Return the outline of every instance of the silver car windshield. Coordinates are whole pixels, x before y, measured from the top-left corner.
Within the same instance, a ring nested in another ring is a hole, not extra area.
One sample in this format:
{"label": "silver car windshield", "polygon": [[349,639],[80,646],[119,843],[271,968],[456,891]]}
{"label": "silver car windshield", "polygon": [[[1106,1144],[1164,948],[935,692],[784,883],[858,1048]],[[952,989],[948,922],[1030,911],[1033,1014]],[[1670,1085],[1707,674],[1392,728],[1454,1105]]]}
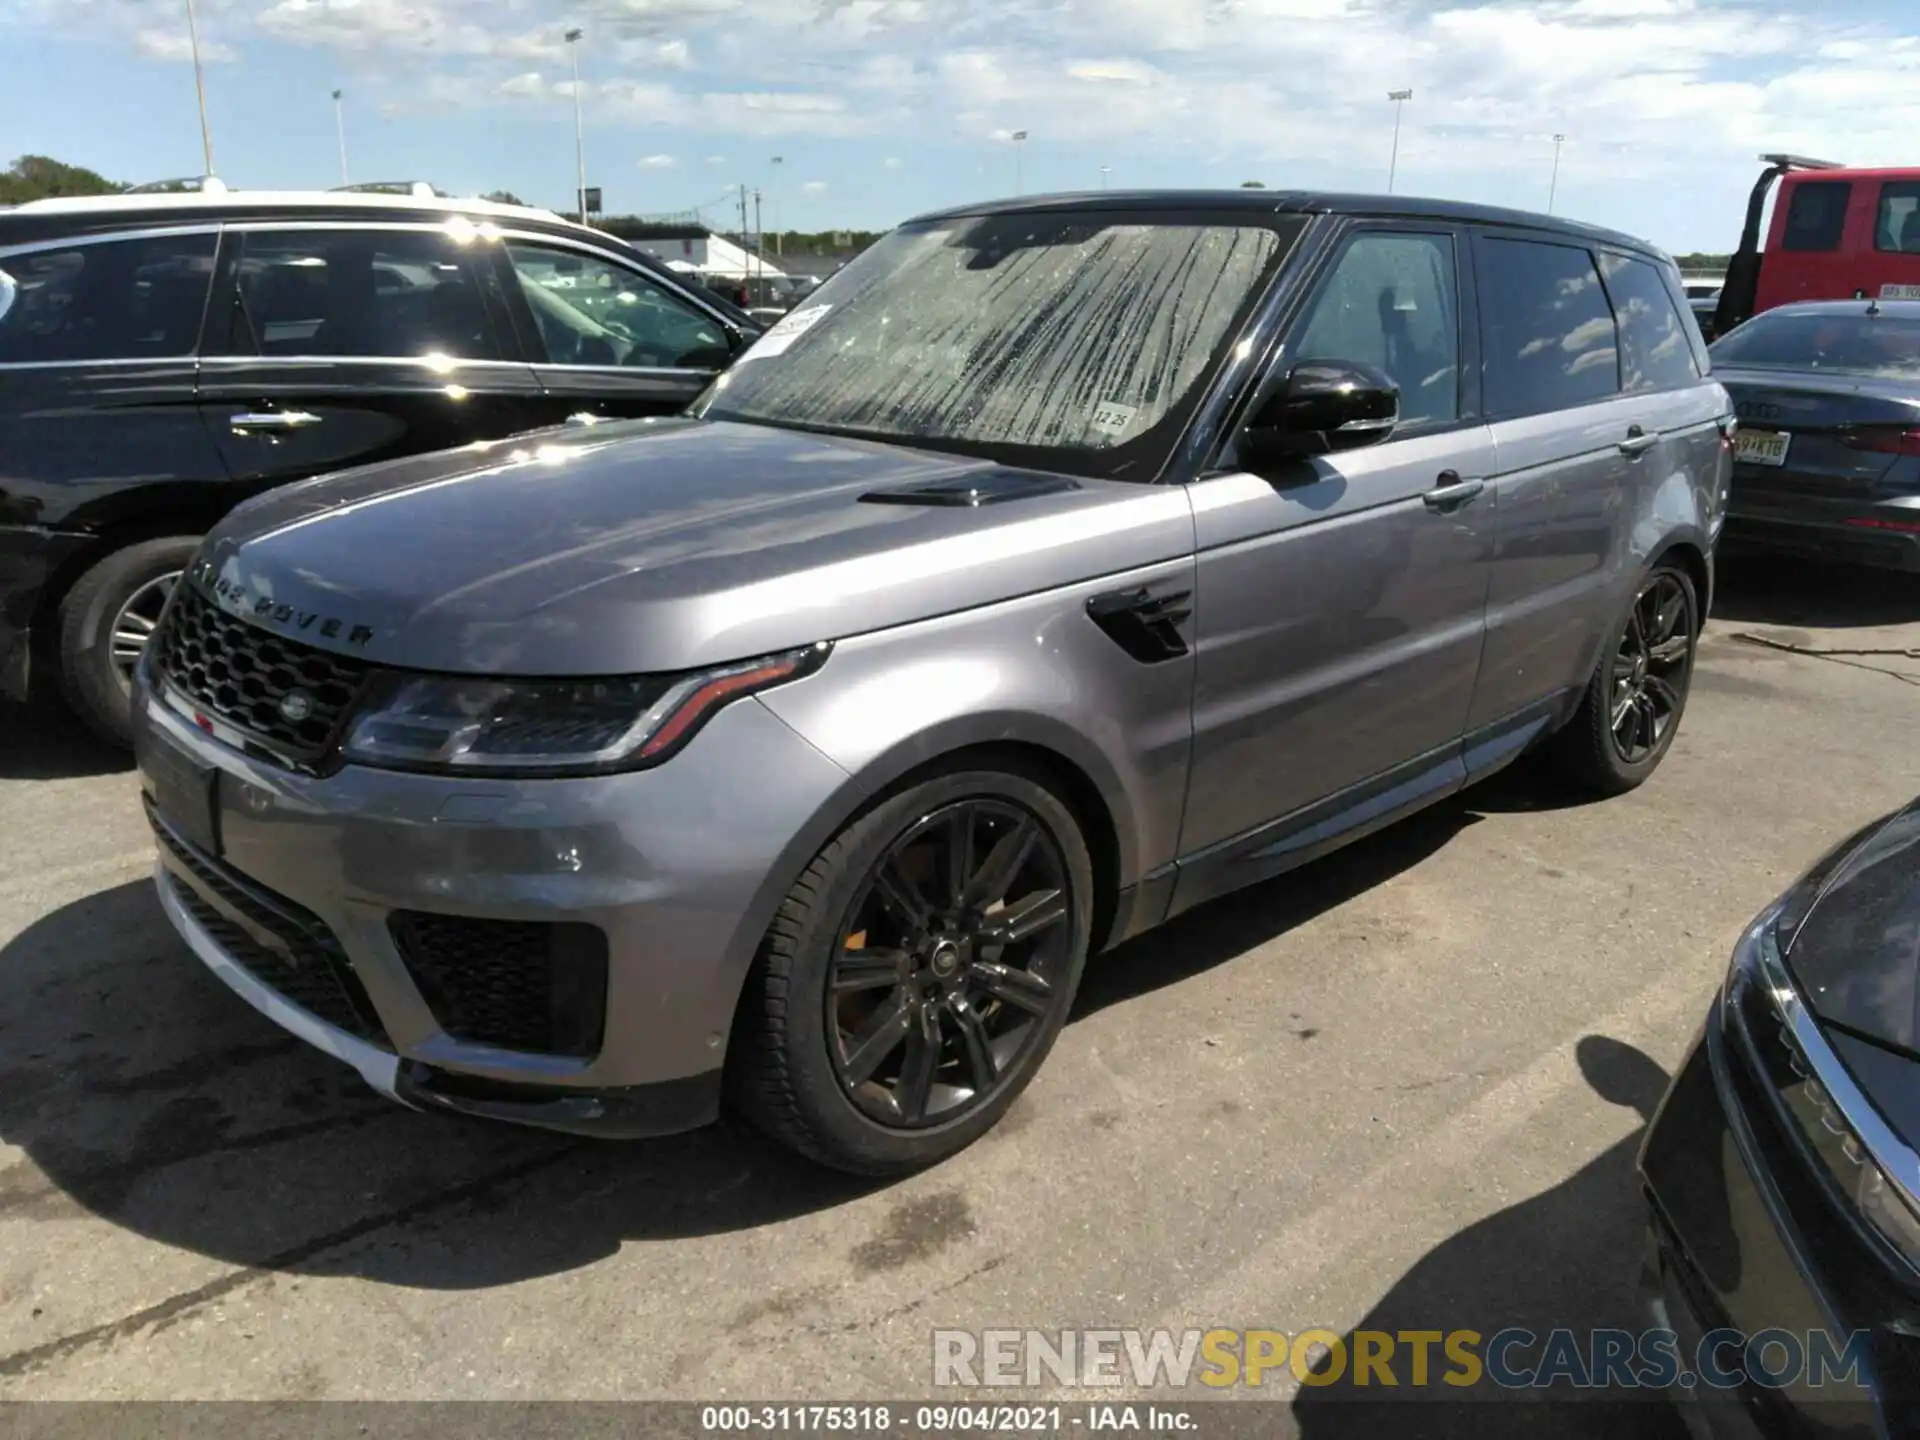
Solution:
{"label": "silver car windshield", "polygon": [[975,217],[903,227],[879,241],[781,321],[716,382],[700,410],[709,417],[858,435],[1115,478],[1151,479],[1158,473],[1217,366],[1302,227],[1291,218],[1169,223],[1127,216],[1061,211]]}
{"label": "silver car windshield", "polygon": [[1832,372],[1894,379],[1920,379],[1920,321],[1883,315],[1773,312],[1756,316],[1709,347],[1715,365],[1784,370]]}

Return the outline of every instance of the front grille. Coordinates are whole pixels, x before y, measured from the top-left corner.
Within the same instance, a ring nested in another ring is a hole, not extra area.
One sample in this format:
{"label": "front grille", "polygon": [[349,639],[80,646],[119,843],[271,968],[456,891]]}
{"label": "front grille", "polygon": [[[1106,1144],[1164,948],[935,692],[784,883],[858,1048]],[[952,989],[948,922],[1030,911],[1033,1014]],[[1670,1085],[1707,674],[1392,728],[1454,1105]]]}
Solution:
{"label": "front grille", "polygon": [[[322,755],[369,673],[368,663],[286,639],[226,614],[185,581],[179,587],[156,639],[160,674],[191,703],[237,729],[255,735],[292,760],[310,760]],[[306,697],[304,713],[291,720],[283,711],[283,703],[297,691]]]}
{"label": "front grille", "polygon": [[412,976],[441,1027],[454,1038],[515,1051],[585,1058],[597,1053],[603,1038],[608,949],[603,931],[579,922],[546,923],[479,919],[401,910],[390,918],[390,930]]}
{"label": "front grille", "polygon": [[[157,816],[148,801],[148,817],[167,861],[173,894],[193,918],[229,956],[261,982],[327,1024],[385,1049],[391,1047],[362,983],[330,929],[314,914],[251,881],[238,878],[231,870],[173,833]],[[244,916],[249,924],[238,923],[228,911]],[[257,931],[272,938],[267,944]]]}

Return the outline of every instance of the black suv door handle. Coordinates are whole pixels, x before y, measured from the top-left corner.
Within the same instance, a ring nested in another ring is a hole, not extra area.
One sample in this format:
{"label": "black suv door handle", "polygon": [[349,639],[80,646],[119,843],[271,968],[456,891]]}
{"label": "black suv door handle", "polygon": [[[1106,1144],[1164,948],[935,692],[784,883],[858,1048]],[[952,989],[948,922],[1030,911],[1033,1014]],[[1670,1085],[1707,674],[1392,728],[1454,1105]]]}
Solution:
{"label": "black suv door handle", "polygon": [[1423,501],[1431,510],[1447,512],[1469,503],[1485,489],[1485,482],[1481,479],[1462,479],[1456,471],[1448,470],[1439,473],[1435,487],[1423,494]]}
{"label": "black suv door handle", "polygon": [[264,432],[291,431],[321,423],[321,417],[305,411],[261,411],[235,414],[229,420],[230,428],[237,434]]}
{"label": "black suv door handle", "polygon": [[1637,458],[1658,444],[1661,436],[1657,433],[1647,434],[1640,425],[1635,424],[1629,427],[1628,437],[1618,445],[1620,453],[1631,458]]}

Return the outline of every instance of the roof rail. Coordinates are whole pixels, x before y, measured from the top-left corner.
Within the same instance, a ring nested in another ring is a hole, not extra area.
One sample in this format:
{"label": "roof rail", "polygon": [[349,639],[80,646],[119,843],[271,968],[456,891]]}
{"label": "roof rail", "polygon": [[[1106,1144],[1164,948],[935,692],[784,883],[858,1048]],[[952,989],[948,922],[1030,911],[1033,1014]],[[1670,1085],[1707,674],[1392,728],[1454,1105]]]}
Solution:
{"label": "roof rail", "polygon": [[363,182],[331,187],[329,193],[354,193],[400,195],[427,198],[451,198],[448,193],[425,181],[381,181]]}
{"label": "roof rail", "polygon": [[229,187],[216,176],[206,175],[158,180],[128,187],[122,194],[194,193],[214,195],[229,193]]}

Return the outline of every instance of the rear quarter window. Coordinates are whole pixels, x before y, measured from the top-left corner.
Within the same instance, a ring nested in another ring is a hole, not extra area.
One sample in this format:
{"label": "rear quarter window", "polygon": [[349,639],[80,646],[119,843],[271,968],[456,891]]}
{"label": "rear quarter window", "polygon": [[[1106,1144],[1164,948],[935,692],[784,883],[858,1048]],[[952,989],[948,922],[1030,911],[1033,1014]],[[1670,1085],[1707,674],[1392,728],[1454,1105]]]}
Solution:
{"label": "rear quarter window", "polygon": [[1701,377],[1688,329],[1659,270],[1648,261],[1614,253],[1604,253],[1600,264],[1619,326],[1621,385],[1626,393],[1689,386]]}

